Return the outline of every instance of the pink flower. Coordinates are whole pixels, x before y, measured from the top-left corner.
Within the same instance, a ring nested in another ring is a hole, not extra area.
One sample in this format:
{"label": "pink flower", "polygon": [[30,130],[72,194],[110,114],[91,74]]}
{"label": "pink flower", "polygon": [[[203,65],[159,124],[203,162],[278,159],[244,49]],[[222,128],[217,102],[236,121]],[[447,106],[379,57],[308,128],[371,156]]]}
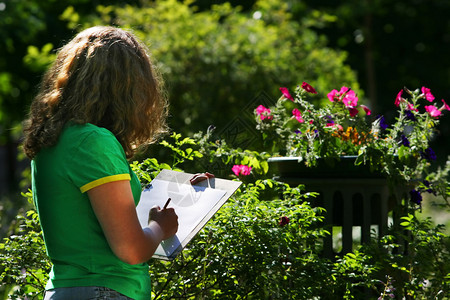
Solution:
{"label": "pink flower", "polygon": [[[353,90],[349,90],[346,88],[348,91],[344,94],[344,98],[342,100],[346,107],[355,107],[357,106],[358,98]],[[342,89],[341,90],[342,92]]]}
{"label": "pink flower", "polygon": [[260,115],[265,112],[267,108],[266,109],[263,105],[259,105],[256,109],[256,112],[259,116]]}
{"label": "pink flower", "polygon": [[232,169],[233,173],[237,176],[239,176],[241,169],[241,165],[233,165]]}
{"label": "pink flower", "polygon": [[258,116],[259,116],[261,120],[265,120],[266,119],[271,120],[273,119],[273,115],[271,115],[271,111],[270,109],[263,106],[264,105],[260,105],[256,108],[256,112]]}
{"label": "pink flower", "polygon": [[329,94],[328,92],[327,96],[331,102],[338,101],[339,101],[339,92],[335,89],[333,89]]}
{"label": "pink flower", "polygon": [[435,97],[431,94],[430,89],[423,86],[421,89],[422,93],[423,94],[424,94],[426,100],[428,100],[430,102],[434,101]]}
{"label": "pink flower", "polygon": [[343,86],[340,90],[338,93],[338,91],[334,89],[327,95],[330,101],[333,102],[337,102],[342,101],[345,105],[347,107],[356,107],[358,101],[358,97],[356,96],[355,92],[351,90],[347,87]]}
{"label": "pink flower", "polygon": [[428,112],[431,117],[436,117],[440,116],[442,112],[433,105],[428,105],[430,106],[425,106],[426,111]]}
{"label": "pink flower", "polygon": [[360,108],[361,106],[366,113],[366,115],[371,115],[371,111],[368,107],[364,105],[360,105]]}
{"label": "pink flower", "polygon": [[341,96],[342,95],[346,93],[350,90],[348,87],[342,86],[339,92]]}
{"label": "pink flower", "polygon": [[358,113],[358,109],[352,107],[348,107],[349,112],[351,117],[353,117],[357,115]]}
{"label": "pink flower", "polygon": [[304,121],[301,115],[301,112],[296,108],[295,107],[292,111],[293,116],[297,119],[298,122],[303,123]]}
{"label": "pink flower", "polygon": [[414,105],[408,102],[408,110],[413,111],[414,111],[418,112],[419,110],[418,109],[414,107]]}
{"label": "pink flower", "polygon": [[284,216],[282,217],[281,217],[279,222],[279,226],[283,227],[287,225],[288,223],[289,225],[290,219],[288,217]]}
{"label": "pink flower", "polygon": [[280,87],[279,89],[286,98],[292,100],[290,101],[294,101],[293,97],[290,95],[289,90],[285,87]]}
{"label": "pink flower", "polygon": [[251,171],[252,168],[246,165],[234,165],[232,168],[233,173],[237,176],[243,175],[245,176],[250,175]]}
{"label": "pink flower", "polygon": [[342,125],[333,123],[328,123],[327,122],[326,127],[332,128],[335,131],[343,131],[343,129]]}
{"label": "pink flower", "polygon": [[450,111],[450,106],[443,100],[445,99],[440,100],[443,102],[443,105],[441,109],[440,108],[441,112],[444,108],[445,109]]}
{"label": "pink flower", "polygon": [[402,99],[402,96],[403,90],[400,90],[398,94],[397,95],[397,96],[395,100],[395,106],[397,106],[398,107]]}
{"label": "pink flower", "polygon": [[317,94],[316,90],[310,85],[308,83],[304,82],[303,82],[301,86],[304,90],[308,92],[313,94]]}

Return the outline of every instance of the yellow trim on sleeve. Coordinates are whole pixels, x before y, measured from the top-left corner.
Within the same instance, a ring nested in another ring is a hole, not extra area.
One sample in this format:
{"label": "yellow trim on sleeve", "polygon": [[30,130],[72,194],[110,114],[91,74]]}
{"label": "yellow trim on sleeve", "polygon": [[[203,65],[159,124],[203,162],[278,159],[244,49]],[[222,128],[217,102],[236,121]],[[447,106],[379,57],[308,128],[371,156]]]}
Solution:
{"label": "yellow trim on sleeve", "polygon": [[123,180],[131,180],[131,176],[128,174],[116,174],[118,175],[113,175],[101,178],[88,183],[79,188],[82,193],[83,193],[93,188],[101,185],[106,183]]}

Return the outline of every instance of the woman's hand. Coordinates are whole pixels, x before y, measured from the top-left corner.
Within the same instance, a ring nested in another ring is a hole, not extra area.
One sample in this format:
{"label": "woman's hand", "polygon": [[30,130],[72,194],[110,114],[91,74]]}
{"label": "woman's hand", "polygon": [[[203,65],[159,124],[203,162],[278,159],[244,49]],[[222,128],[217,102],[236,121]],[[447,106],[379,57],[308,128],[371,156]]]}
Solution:
{"label": "woman's hand", "polygon": [[193,186],[194,185],[202,181],[216,177],[214,175],[214,174],[207,172],[203,173],[198,173],[193,176],[190,180],[190,182]]}
{"label": "woman's hand", "polygon": [[168,239],[173,236],[177,232],[178,228],[178,217],[175,212],[174,208],[168,208],[162,209],[158,206],[152,208],[149,213],[149,227],[151,224],[151,222],[157,222],[163,232],[162,236],[162,240]]}

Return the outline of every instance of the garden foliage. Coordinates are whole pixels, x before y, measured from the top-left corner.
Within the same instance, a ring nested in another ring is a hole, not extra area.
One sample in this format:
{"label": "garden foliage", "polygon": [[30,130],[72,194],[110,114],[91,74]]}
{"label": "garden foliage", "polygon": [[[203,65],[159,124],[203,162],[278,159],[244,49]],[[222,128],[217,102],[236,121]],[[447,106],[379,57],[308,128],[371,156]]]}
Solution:
{"label": "garden foliage", "polygon": [[[153,299],[199,298],[209,299],[359,299],[396,297],[410,299],[443,299],[450,286],[449,246],[450,238],[445,234],[441,225],[433,226],[429,220],[420,220],[412,214],[404,216],[400,228],[391,228],[390,234],[358,247],[355,251],[331,260],[321,256],[323,237],[329,233],[329,229],[323,226],[324,209],[310,206],[316,194],[304,192],[303,186],[292,187],[268,178],[262,154],[228,148],[225,143],[183,137],[179,134],[174,134],[160,145],[173,153],[171,162],[160,162],[152,157],[131,164],[145,186],[163,168],[179,170],[190,164],[204,165],[206,161],[220,160],[228,172],[228,177],[237,179],[231,170],[233,165],[248,162],[254,166],[250,175],[239,175],[244,183],[235,194],[173,262],[150,260],[150,273],[153,283]],[[50,264],[46,258],[44,246],[35,211],[31,209],[25,217],[17,216],[21,225],[19,231],[3,241],[0,245],[1,278],[3,292],[13,299],[28,297],[42,297],[43,290]]]}
{"label": "garden foliage", "polygon": [[[298,78],[309,78],[313,84],[324,89],[344,83],[358,89],[356,75],[345,63],[346,53],[326,47],[326,37],[316,35],[310,26],[323,22],[321,15],[308,15],[300,20],[293,18],[288,5],[282,0],[258,1],[252,9],[244,10],[227,3],[213,6],[206,10],[201,10],[194,1],[151,0],[108,0],[88,1],[84,0],[50,1],[28,0],[26,4],[19,0],[9,0],[4,6],[0,1],[0,34],[6,45],[0,49],[0,146],[7,144],[8,158],[5,162],[3,173],[13,192],[18,195],[20,177],[17,171],[19,164],[15,159],[17,146],[21,133],[20,124],[35,92],[35,87],[45,70],[55,57],[55,51],[80,30],[93,25],[107,25],[118,26],[132,31],[149,46],[150,52],[165,80],[170,103],[169,126],[175,131],[188,137],[212,124],[221,129],[238,117],[240,121],[251,125],[253,109],[252,105],[260,95],[275,95],[279,84],[295,85]],[[0,214],[1,223],[8,225],[23,202],[9,195],[1,199]],[[5,231],[0,231],[1,237],[5,236]]]}
{"label": "garden foliage", "polygon": [[[201,130],[205,131],[210,124],[214,124],[217,128],[223,128],[233,116],[242,115],[248,104],[262,92],[274,97],[277,92],[277,86],[282,84],[292,86],[301,78],[309,78],[312,84],[321,89],[326,90],[341,84],[351,85],[354,89],[359,90],[356,75],[345,63],[346,53],[326,47],[326,38],[318,35],[311,29],[313,25],[323,21],[321,16],[309,15],[299,20],[294,20],[286,2],[277,0],[257,1],[251,11],[244,11],[239,7],[234,7],[227,3],[211,6],[210,10],[198,11],[194,3],[187,1],[145,1],[139,6],[132,5],[118,6],[98,6],[96,14],[85,16],[79,14],[70,6],[62,17],[75,29],[80,30],[79,23],[85,28],[94,25],[118,25],[123,28],[130,29],[149,46],[151,54],[165,78],[174,117],[169,120],[171,128],[185,135],[190,135]],[[252,108],[250,108],[249,121],[252,121]]]}
{"label": "garden foliage", "polygon": [[[244,181],[243,185],[196,237],[174,262],[150,260],[150,273],[153,283],[153,299],[191,298],[220,299],[366,299],[374,298],[443,299],[450,289],[450,239],[443,227],[417,217],[420,213],[405,215],[400,227],[392,227],[389,235],[373,240],[371,244],[360,246],[351,253],[331,259],[322,257],[322,238],[332,231],[323,226],[324,209],[310,205],[316,195],[305,192],[302,186],[292,187],[273,180],[267,161],[270,153],[238,148],[222,139],[216,139],[211,130],[188,137],[183,137],[214,123],[219,130],[234,116],[243,114],[244,110],[262,90],[270,95],[278,93],[278,86],[293,86],[306,77],[317,90],[326,91],[342,85],[351,86],[355,91],[359,90],[355,74],[344,64],[346,54],[326,47],[326,39],[310,29],[324,20],[324,15],[306,16],[300,21],[294,20],[284,1],[258,1],[250,14],[228,4],[212,6],[209,12],[199,11],[189,2],[144,0],[137,6],[98,6],[96,15],[79,14],[70,6],[61,17],[72,27],[110,24],[132,29],[147,44],[166,79],[174,117],[170,119],[171,127],[184,134],[171,134],[155,151],[172,153],[162,159],[142,157],[131,165],[145,186],[162,169],[184,170],[188,172],[212,171],[216,176]],[[36,212],[32,209],[17,216],[15,229],[0,245],[0,298],[23,299],[27,297],[41,299],[50,264],[46,256]],[[27,63],[39,69],[51,59],[50,45],[39,48],[30,47]],[[449,194],[447,186],[442,192]]]}

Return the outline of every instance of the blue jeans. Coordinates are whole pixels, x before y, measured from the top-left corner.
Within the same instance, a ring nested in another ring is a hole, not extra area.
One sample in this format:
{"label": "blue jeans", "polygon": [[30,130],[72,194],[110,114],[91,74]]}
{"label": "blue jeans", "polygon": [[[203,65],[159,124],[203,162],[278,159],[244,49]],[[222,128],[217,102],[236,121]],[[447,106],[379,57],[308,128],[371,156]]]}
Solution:
{"label": "blue jeans", "polygon": [[111,289],[104,287],[100,287],[95,286],[91,287],[70,287],[58,288],[46,291],[44,296],[44,300],[98,300],[102,299],[105,300],[109,299],[124,300],[132,300],[132,299]]}

